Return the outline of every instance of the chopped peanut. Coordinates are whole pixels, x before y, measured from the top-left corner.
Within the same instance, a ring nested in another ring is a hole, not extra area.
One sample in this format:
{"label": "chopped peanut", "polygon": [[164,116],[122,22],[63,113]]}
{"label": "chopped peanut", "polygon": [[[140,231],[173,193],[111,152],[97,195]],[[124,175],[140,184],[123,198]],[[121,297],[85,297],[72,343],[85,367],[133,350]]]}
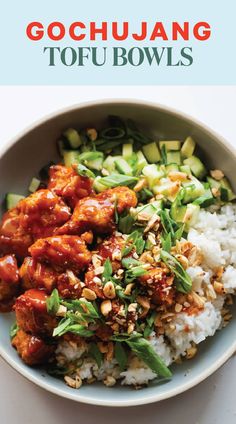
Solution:
{"label": "chopped peanut", "polygon": [[88,136],[91,141],[96,141],[98,135],[96,129],[92,128],[88,128],[86,132]]}
{"label": "chopped peanut", "polygon": [[188,177],[186,173],[178,171],[173,171],[169,172],[168,176],[171,181],[185,181]]}
{"label": "chopped peanut", "polygon": [[103,382],[107,387],[111,387],[115,385],[116,383],[116,379],[113,377],[108,375],[103,381]]}
{"label": "chopped peanut", "polygon": [[185,269],[187,269],[189,264],[189,262],[187,258],[183,255],[178,254],[175,256],[176,258],[180,263],[183,267]]}
{"label": "chopped peanut", "polygon": [[182,311],[182,305],[178,303],[176,303],[175,306],[175,312],[178,313]]}
{"label": "chopped peanut", "polygon": [[101,307],[101,313],[105,316],[107,316],[112,309],[112,305],[110,300],[104,300],[101,304],[100,309]]}
{"label": "chopped peanut", "polygon": [[126,295],[130,295],[132,291],[133,286],[134,288],[134,283],[129,283],[126,287],[124,291],[125,296]]}
{"label": "chopped peanut", "polygon": [[85,299],[92,301],[96,299],[97,297],[96,293],[92,290],[88,288],[84,288],[82,292],[82,296],[86,298]]}
{"label": "chopped peanut", "polygon": [[114,299],[116,296],[116,290],[115,292],[114,284],[110,281],[106,283],[103,288],[103,292],[106,298],[110,299]]}
{"label": "chopped peanut", "polygon": [[195,346],[191,346],[191,347],[187,349],[186,353],[186,357],[187,359],[191,359],[196,355],[197,351],[197,347]]}
{"label": "chopped peanut", "polygon": [[217,294],[222,294],[220,295],[224,294],[224,285],[221,283],[217,281],[214,281],[213,285],[214,289]]}
{"label": "chopped peanut", "polygon": [[140,179],[136,185],[135,185],[133,190],[136,192],[138,192],[142,190],[143,188],[147,186],[147,180],[144,178],[140,178]]}
{"label": "chopped peanut", "polygon": [[202,308],[203,308],[205,303],[205,299],[197,294],[196,292],[191,292],[192,300],[197,307]]}
{"label": "chopped peanut", "polygon": [[215,170],[211,170],[210,173],[212,177],[213,178],[218,181],[219,181],[224,177],[224,173],[220,170],[216,169]]}
{"label": "chopped peanut", "polygon": [[70,377],[71,376],[65,376],[64,379],[67,385],[70,387],[77,389],[81,387],[82,383],[82,379],[78,376],[77,375],[75,379]]}

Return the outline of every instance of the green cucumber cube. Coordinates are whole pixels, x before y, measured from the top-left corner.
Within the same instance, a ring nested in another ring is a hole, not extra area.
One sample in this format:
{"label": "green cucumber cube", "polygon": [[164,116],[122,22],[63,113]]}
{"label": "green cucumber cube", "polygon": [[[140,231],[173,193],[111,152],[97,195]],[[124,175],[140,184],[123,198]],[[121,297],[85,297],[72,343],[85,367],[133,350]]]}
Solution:
{"label": "green cucumber cube", "polygon": [[167,152],[170,151],[179,151],[181,146],[181,142],[178,140],[170,140],[165,141],[161,141],[159,142],[160,150],[164,145],[165,147]]}
{"label": "green cucumber cube", "polygon": [[183,161],[184,165],[188,165],[190,168],[192,172],[197,178],[202,179],[206,176],[206,169],[205,167],[199,158],[195,156],[191,156]]}
{"label": "green cucumber cube", "polygon": [[174,151],[167,151],[167,164],[172,164],[174,163],[178,165],[181,165],[181,158],[180,151],[176,151],[172,150]]}
{"label": "green cucumber cube", "polygon": [[187,158],[192,156],[194,152],[196,143],[195,142],[191,136],[187,137],[182,146],[181,150],[181,154],[183,158]]}
{"label": "green cucumber cube", "polygon": [[146,158],[149,163],[156,163],[160,161],[161,160],[161,156],[158,148],[156,142],[152,142],[152,143],[147,144],[142,147],[143,152]]}

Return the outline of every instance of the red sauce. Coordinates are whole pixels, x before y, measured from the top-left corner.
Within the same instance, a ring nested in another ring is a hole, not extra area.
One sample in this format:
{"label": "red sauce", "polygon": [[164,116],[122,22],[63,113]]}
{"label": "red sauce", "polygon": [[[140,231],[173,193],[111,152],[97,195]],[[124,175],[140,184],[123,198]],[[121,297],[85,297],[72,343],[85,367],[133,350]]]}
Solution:
{"label": "red sauce", "polygon": [[32,289],[28,290],[16,300],[19,305],[19,302],[24,303],[27,307],[35,309],[41,312],[45,312],[47,311],[46,304],[47,295],[44,290],[42,290]]}
{"label": "red sauce", "polygon": [[13,255],[8,255],[0,259],[0,279],[1,279],[6,282],[12,283],[18,282],[19,277],[16,259],[15,258]]}

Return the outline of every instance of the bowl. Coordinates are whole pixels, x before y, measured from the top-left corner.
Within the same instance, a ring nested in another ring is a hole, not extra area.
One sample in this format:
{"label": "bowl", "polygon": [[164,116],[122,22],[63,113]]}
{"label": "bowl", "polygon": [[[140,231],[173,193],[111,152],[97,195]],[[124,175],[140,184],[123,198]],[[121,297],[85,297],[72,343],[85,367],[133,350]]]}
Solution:
{"label": "bowl", "polygon": [[[236,191],[236,180],[234,176],[236,165],[236,154],[231,147],[220,137],[208,128],[191,118],[186,116],[181,113],[162,106],[145,102],[125,100],[105,100],[73,106],[55,113],[40,120],[7,144],[0,157],[0,198],[2,199],[7,191],[24,194],[32,178],[42,166],[53,160],[58,160],[55,142],[63,130],[69,127],[76,127],[101,126],[108,114],[114,114],[133,119],[152,137],[156,140],[160,136],[170,139],[184,139],[187,135],[192,135],[200,148],[200,153],[207,162],[209,166],[222,169],[231,180]],[[219,368],[236,351],[236,313],[227,327],[199,345],[199,351],[195,358],[173,367],[173,380],[160,384],[153,382],[147,387],[140,390],[134,390],[128,387],[118,387],[109,388],[98,383],[91,385],[85,385],[79,390],[75,390],[68,387],[61,381],[47,375],[43,369],[27,367],[18,356],[15,350],[11,347],[9,337],[9,328],[14,319],[13,314],[0,314],[0,354],[13,368],[32,382],[43,388],[60,396],[84,403],[108,406],[129,406],[147,404],[169,398],[187,390],[201,382]]]}

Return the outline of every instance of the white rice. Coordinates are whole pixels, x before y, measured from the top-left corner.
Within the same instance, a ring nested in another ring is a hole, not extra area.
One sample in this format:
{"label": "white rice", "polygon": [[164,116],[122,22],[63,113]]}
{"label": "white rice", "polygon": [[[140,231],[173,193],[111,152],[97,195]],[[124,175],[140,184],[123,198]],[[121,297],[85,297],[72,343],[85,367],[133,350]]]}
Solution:
{"label": "white rice", "polygon": [[[222,281],[226,293],[234,294],[236,289],[236,205],[228,205],[221,208],[220,212],[214,213],[202,210],[199,215],[198,222],[189,230],[188,240],[200,248],[203,255],[203,261],[202,266],[189,267],[187,271],[193,281],[193,290],[202,295],[205,287],[211,284],[210,280],[219,266],[224,266]],[[215,300],[206,302],[202,311],[194,315],[190,315],[185,312],[176,313],[176,315],[170,324],[166,323],[164,336],[157,337],[154,331],[150,337],[150,343],[158,354],[168,366],[181,356],[185,356],[187,351],[193,343],[197,345],[210,336],[214,336],[215,332],[222,327],[221,309],[223,308],[225,297],[215,294]],[[94,378],[104,381],[109,376],[114,377],[115,380],[120,379],[122,384],[133,385],[143,385],[156,378],[156,374],[141,361],[137,357],[131,356],[127,370],[121,373],[115,360],[109,362],[105,360],[99,369],[94,359],[86,358],[78,371],[82,380]],[[86,351],[86,345],[76,351],[66,342],[62,342],[57,349],[57,353],[63,354],[69,361],[77,359]]]}
{"label": "white rice", "polygon": [[186,313],[181,313],[177,314],[174,320],[170,323],[176,327],[173,331],[168,325],[166,328],[165,334],[166,334],[170,342],[173,349],[174,357],[176,360],[180,355],[185,356],[187,349],[191,348],[193,343],[198,344],[204,340],[209,336],[213,336],[218,328],[220,327],[221,321],[221,315],[219,310],[215,308],[211,302],[206,302],[203,311],[196,315],[189,315]]}
{"label": "white rice", "polygon": [[212,213],[203,210],[200,212],[198,221],[194,228],[189,231],[188,240],[200,247],[203,253],[206,267],[213,268],[222,265],[232,265],[236,267],[236,205],[226,205],[221,208],[220,213]]}

